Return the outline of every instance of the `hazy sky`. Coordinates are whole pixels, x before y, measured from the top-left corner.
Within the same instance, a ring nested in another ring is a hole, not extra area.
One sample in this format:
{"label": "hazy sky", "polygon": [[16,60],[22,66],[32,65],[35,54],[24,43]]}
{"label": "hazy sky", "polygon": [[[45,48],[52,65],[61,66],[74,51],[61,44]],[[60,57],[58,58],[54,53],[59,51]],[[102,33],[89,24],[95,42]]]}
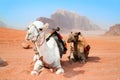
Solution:
{"label": "hazy sky", "polygon": [[108,27],[114,24],[119,23],[120,23],[120,0],[0,0],[0,20],[4,21],[7,24],[13,26],[17,28],[23,28],[27,27],[28,24],[33,21],[37,18],[42,16],[43,17],[48,17],[48,18],[58,9],[62,9],[72,11],[77,13],[82,16],[86,16],[93,22],[97,24],[101,27],[105,29],[108,29]]}

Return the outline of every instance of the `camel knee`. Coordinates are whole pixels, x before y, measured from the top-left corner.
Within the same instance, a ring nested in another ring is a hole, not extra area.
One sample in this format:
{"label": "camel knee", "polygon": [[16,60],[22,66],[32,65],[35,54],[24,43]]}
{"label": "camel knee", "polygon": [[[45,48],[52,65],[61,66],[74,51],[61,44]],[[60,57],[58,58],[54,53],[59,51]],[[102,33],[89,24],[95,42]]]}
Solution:
{"label": "camel knee", "polygon": [[74,59],[74,56],[72,52],[70,55],[70,59]]}
{"label": "camel knee", "polygon": [[80,54],[80,57],[81,63],[85,63],[86,61],[86,57],[84,53],[84,52]]}
{"label": "camel knee", "polygon": [[39,54],[35,54],[33,58],[33,61],[35,61],[39,60]]}
{"label": "camel knee", "polygon": [[43,67],[43,64],[41,60],[37,60],[34,66],[34,70],[38,70],[37,71]]}
{"label": "camel knee", "polygon": [[68,57],[70,64],[75,61],[75,58],[73,53],[70,53],[70,55]]}
{"label": "camel knee", "polygon": [[31,75],[38,75],[42,69],[43,67],[43,65],[42,61],[39,60],[38,59],[35,63],[33,71],[31,71]]}
{"label": "camel knee", "polygon": [[87,45],[84,50],[84,52],[87,59],[89,54],[90,49],[90,45]]}
{"label": "camel knee", "polygon": [[57,69],[56,74],[60,74],[64,73],[64,69],[61,67]]}

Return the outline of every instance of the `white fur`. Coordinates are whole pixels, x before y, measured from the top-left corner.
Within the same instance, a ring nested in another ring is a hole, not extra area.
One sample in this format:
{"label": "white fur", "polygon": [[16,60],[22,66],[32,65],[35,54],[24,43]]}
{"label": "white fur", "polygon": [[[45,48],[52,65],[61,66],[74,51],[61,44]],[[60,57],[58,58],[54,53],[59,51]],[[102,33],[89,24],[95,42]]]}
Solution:
{"label": "white fur", "polygon": [[37,60],[34,65],[34,68],[32,72],[31,70],[31,75],[38,75],[42,69],[43,68],[43,64],[41,60]]}
{"label": "white fur", "polygon": [[56,74],[59,74],[64,73],[64,69],[63,68],[59,68],[56,72]]}
{"label": "white fur", "polygon": [[40,28],[44,28],[44,24],[40,21],[35,21],[31,24],[33,24],[39,29]]}
{"label": "white fur", "polygon": [[[32,27],[28,27],[30,28],[27,33],[26,37],[27,41],[29,39],[35,41],[36,41],[36,40],[38,41],[36,42],[35,43],[35,47],[36,45],[37,50],[39,53],[39,55],[35,55],[34,57],[34,61],[36,61],[34,67],[33,71],[31,73],[32,75],[37,74],[35,75],[39,74],[39,73],[41,70],[43,66],[42,60],[41,62],[39,59],[39,57],[43,56],[43,61],[47,63],[47,64],[51,64],[52,67],[56,67],[58,70],[57,69],[56,74],[64,73],[64,70],[61,65],[60,60],[60,54],[56,41],[51,37],[46,43],[45,37],[46,39],[45,34],[45,28],[44,30],[44,31],[43,31],[39,33],[37,31],[35,27],[36,26],[30,26]],[[40,34],[39,37],[40,38],[37,38],[37,36],[38,34]],[[30,32],[30,36],[29,34]],[[38,44],[39,42],[39,46]],[[48,28],[48,25],[47,26]],[[40,39],[38,40],[37,39],[38,39]]]}
{"label": "white fur", "polygon": [[37,45],[37,47],[39,54],[39,55],[43,56],[43,62],[44,60],[47,64],[51,64],[53,66],[51,67],[61,68],[59,69],[56,71],[56,74],[64,73],[64,71],[62,67],[61,67],[60,60],[60,55],[58,47],[56,41],[51,37],[47,43],[45,39],[45,41],[39,48]]}
{"label": "white fur", "polygon": [[39,59],[40,56],[37,54],[35,54],[33,58],[33,62],[34,61],[40,60]]}

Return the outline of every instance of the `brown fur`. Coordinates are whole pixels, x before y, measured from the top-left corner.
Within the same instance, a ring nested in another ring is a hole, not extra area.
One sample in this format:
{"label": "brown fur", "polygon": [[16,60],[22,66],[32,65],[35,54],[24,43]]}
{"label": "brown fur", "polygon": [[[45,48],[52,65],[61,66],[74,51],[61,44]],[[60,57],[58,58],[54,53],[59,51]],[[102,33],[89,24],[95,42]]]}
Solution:
{"label": "brown fur", "polygon": [[80,32],[71,32],[71,33],[68,38],[67,42],[71,44],[70,56],[69,57],[70,62],[73,61],[79,60],[83,62],[85,62],[88,57],[90,46],[88,45],[86,45],[85,38],[83,41],[83,39]]}

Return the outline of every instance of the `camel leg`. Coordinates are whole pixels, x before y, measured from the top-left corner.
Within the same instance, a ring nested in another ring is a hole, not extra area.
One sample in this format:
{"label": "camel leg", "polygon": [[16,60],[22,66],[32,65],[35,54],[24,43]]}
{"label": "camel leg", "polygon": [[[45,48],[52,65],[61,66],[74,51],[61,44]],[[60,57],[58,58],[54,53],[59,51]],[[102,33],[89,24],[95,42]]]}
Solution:
{"label": "camel leg", "polygon": [[89,53],[90,49],[90,45],[87,45],[84,50],[84,52],[87,60]]}
{"label": "camel leg", "polygon": [[84,52],[84,47],[80,47],[80,49],[78,53],[78,57],[82,62],[83,63],[87,62],[86,61],[86,58]]}
{"label": "camel leg", "polygon": [[43,68],[43,64],[41,60],[37,60],[35,63],[33,70],[32,72],[31,70],[31,75],[38,75],[42,69]]}
{"label": "camel leg", "polygon": [[86,58],[84,52],[82,53],[80,53],[81,59],[81,63],[85,63],[86,62]]}
{"label": "camel leg", "polygon": [[75,59],[73,53],[69,53],[71,54],[68,56],[68,58],[71,65],[74,60],[75,62]]}
{"label": "camel leg", "polygon": [[35,61],[39,60],[39,54],[35,54],[33,58],[33,61]]}
{"label": "camel leg", "polygon": [[59,66],[56,67],[57,69],[55,73],[58,74],[64,73],[64,69],[62,67],[60,63],[60,60],[59,62]]}
{"label": "camel leg", "polygon": [[62,67],[58,67],[60,68],[57,68],[56,74],[59,74],[64,73],[64,69]]}
{"label": "camel leg", "polygon": [[54,73],[59,74],[64,73],[64,70],[61,65],[60,60],[59,58],[57,61],[56,60],[53,67],[57,66],[56,67],[56,72]]}

